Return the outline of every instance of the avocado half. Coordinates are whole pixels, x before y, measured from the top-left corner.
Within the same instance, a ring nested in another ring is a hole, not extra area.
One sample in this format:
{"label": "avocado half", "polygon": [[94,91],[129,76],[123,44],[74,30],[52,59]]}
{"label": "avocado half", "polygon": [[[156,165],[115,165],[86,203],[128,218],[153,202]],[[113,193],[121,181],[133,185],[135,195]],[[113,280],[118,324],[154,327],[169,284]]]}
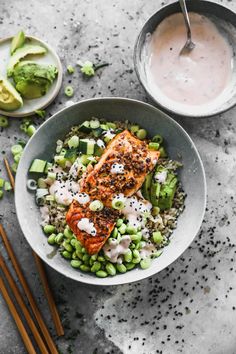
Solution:
{"label": "avocado half", "polygon": [[6,79],[2,77],[0,77],[0,109],[7,111],[13,111],[18,109],[23,106],[23,101],[20,95],[11,83]]}

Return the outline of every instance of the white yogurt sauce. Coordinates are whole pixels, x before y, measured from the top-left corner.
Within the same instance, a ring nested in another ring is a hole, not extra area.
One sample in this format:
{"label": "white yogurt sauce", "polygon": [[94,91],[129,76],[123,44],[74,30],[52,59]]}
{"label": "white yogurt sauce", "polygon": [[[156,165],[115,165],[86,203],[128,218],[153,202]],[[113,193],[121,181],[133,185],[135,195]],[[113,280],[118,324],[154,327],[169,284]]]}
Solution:
{"label": "white yogurt sauce", "polygon": [[124,172],[124,166],[123,164],[115,163],[111,166],[111,170],[110,170],[112,174],[123,174]]}
{"label": "white yogurt sauce", "polygon": [[105,145],[103,141],[100,139],[98,139],[96,143],[97,143],[97,144],[100,148],[105,149]]}
{"label": "white yogurt sauce", "polygon": [[125,235],[121,237],[120,242],[116,239],[109,239],[103,247],[104,254],[108,257],[111,262],[114,263],[118,262],[120,263],[122,262],[122,258],[120,256],[124,255],[128,250],[131,242],[131,239],[129,235]]}
{"label": "white yogurt sauce", "polygon": [[42,222],[41,221],[41,226],[45,226],[45,225],[49,224],[50,219],[48,206],[47,205],[43,205],[45,206],[40,207],[40,211]]}
{"label": "white yogurt sauce", "polygon": [[74,181],[66,180],[67,181],[59,180],[55,180],[49,189],[49,193],[54,196],[55,199],[57,203],[64,205],[68,205],[72,202],[76,195],[79,191],[79,184]]}
{"label": "white yogurt sauce", "polygon": [[146,69],[147,79],[150,85],[151,89],[162,102],[169,105],[174,102],[179,107],[185,105],[197,106],[211,104],[222,95],[232,78],[233,66],[233,52],[231,47],[228,42],[219,31],[214,23],[205,16],[195,13],[190,13],[190,18],[193,41],[196,45],[194,49],[185,55],[179,55],[180,51],[186,42],[186,30],[183,17],[181,13],[176,13],[164,19],[148,39],[147,50],[148,48]]}
{"label": "white yogurt sauce", "polygon": [[88,194],[84,193],[80,193],[78,194],[73,198],[76,200],[81,204],[85,204],[89,202],[90,200],[90,198]]}
{"label": "white yogurt sauce", "polygon": [[92,236],[96,236],[96,228],[94,227],[94,223],[89,220],[91,219],[87,218],[81,218],[77,224],[78,228],[82,231],[84,231]]}
{"label": "white yogurt sauce", "polygon": [[145,223],[146,219],[144,216],[145,213],[150,213],[150,212],[152,208],[152,204],[148,201],[144,199],[137,200],[139,199],[135,196],[131,196],[133,197],[128,197],[126,198],[125,207],[126,208],[122,209],[122,213],[128,221],[128,224],[136,228],[141,227],[141,228],[145,226]]}
{"label": "white yogurt sauce", "polygon": [[141,258],[144,258],[142,259],[149,257],[154,253],[157,251],[157,250],[153,243],[149,242],[146,242],[144,246],[139,250]]}
{"label": "white yogurt sauce", "polygon": [[156,181],[162,184],[165,183],[167,176],[167,170],[164,170],[160,172],[155,175],[154,178]]}
{"label": "white yogurt sauce", "polygon": [[111,140],[112,138],[113,140],[113,136],[114,138],[116,134],[113,133],[113,130],[110,129],[106,131],[104,135],[104,137],[106,137]]}

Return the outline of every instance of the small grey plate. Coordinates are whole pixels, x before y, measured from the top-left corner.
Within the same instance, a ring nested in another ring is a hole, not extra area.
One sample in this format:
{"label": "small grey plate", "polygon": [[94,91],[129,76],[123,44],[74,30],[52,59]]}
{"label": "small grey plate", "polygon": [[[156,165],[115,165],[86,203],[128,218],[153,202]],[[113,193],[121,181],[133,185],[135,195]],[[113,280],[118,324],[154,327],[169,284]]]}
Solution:
{"label": "small grey plate", "polygon": [[[17,216],[22,230],[28,242],[33,249],[46,263],[59,272],[72,279],[89,284],[100,285],[117,285],[140,280],[155,274],[168,266],[180,256],[192,242],[200,227],[204,216],[206,201],[206,183],[204,169],[199,154],[191,139],[180,125],[164,113],[150,105],[139,101],[122,98],[99,98],[82,101],[60,111],[44,123],[31,138],[25,148],[17,170],[15,194],[15,200]],[[127,273],[101,279],[89,274],[73,269],[68,262],[60,256],[59,252],[47,243],[47,238],[44,234],[40,225],[41,218],[39,210],[35,203],[34,193],[29,192],[26,187],[28,177],[28,170],[33,159],[38,158],[45,159],[50,161],[55,153],[56,141],[63,138],[73,125],[77,125],[93,116],[110,120],[130,120],[147,129],[150,136],[160,133],[164,138],[169,156],[182,162],[183,166],[178,173],[184,190],[187,194],[184,211],[178,219],[178,225],[171,238],[171,242],[164,250],[163,254],[157,259],[153,260],[151,267],[147,270],[135,269]]]}
{"label": "small grey plate", "polygon": [[[62,68],[61,62],[57,54],[52,47],[43,41],[35,37],[27,36],[26,39],[28,44],[39,45],[46,48],[47,52],[43,55],[39,55],[27,56],[27,60],[33,60],[41,64],[55,65],[58,69],[58,73],[57,77],[54,81],[49,90],[45,95],[39,98],[30,100],[26,99],[23,99],[23,106],[17,110],[13,111],[8,111],[0,110],[0,114],[7,116],[14,117],[23,117],[33,115],[35,111],[41,109],[45,108],[54,100],[58,93],[60,89],[62,82],[63,69]],[[11,42],[13,37],[8,37],[0,40],[0,72],[3,77],[7,77],[7,67],[10,57],[10,48]]]}
{"label": "small grey plate", "polygon": [[233,72],[232,79],[225,90],[225,94],[220,99],[216,98],[214,105],[191,106],[180,108],[178,103],[174,103],[168,104],[159,97],[149,84],[147,77],[145,64],[147,52],[146,51],[147,36],[153,33],[157,26],[167,17],[175,13],[181,12],[179,2],[174,2],[163,7],[148,19],[141,30],[136,41],[134,49],[134,64],[136,73],[141,83],[146,91],[156,104],[166,110],[175,114],[188,117],[204,117],[213,116],[228,110],[236,104],[236,57],[235,53],[236,47],[236,14],[228,8],[214,2],[203,0],[186,0],[188,11],[199,13],[209,18],[215,25],[219,31],[226,39],[230,44],[233,50]]}

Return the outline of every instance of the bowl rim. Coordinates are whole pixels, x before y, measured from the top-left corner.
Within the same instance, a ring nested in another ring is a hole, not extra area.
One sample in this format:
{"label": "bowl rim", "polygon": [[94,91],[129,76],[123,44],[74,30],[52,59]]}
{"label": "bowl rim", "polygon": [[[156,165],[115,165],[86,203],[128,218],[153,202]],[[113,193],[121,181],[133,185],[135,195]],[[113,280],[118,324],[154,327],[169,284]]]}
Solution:
{"label": "bowl rim", "polygon": [[[103,97],[99,98],[91,98],[79,101],[74,103],[73,106],[78,106],[82,104],[87,104],[93,101],[114,101],[128,102],[142,106],[144,106],[155,111],[156,113],[164,115],[167,120],[176,126],[185,136],[191,145],[198,159],[203,180],[203,185],[202,185],[204,197],[202,211],[194,234],[184,249],[177,253],[175,255],[169,264],[156,271],[155,268],[150,268],[136,273],[136,276],[128,280],[123,281],[119,280],[119,276],[115,277],[104,278],[110,280],[109,284],[101,282],[105,279],[95,277],[93,278],[89,278],[83,277],[79,278],[76,276],[77,272],[74,272],[75,276],[63,273],[61,269],[56,268],[51,264],[46,256],[38,251],[32,242],[32,239],[25,230],[24,224],[20,217],[19,211],[21,208],[20,198],[18,197],[21,193],[20,188],[21,184],[20,183],[21,176],[23,172],[19,172],[21,163],[19,165],[19,169],[16,174],[14,199],[17,218],[22,232],[29,245],[38,256],[51,268],[68,278],[85,284],[100,286],[109,286],[127,284],[143,280],[152,276],[160,272],[164,269],[169,266],[183,254],[191,244],[198,233],[202,224],[205,213],[207,197],[207,187],[204,166],[199,153],[191,138],[182,126],[172,118],[152,105],[135,99],[120,97]],[[67,107],[64,107],[49,118],[41,125],[33,136],[29,140],[26,146],[27,146],[33,141],[35,134],[40,134],[40,130],[63,112],[66,112],[71,106]],[[92,279],[96,279],[95,283]]]}
{"label": "bowl rim", "polygon": [[[165,110],[169,113],[171,113],[181,117],[191,118],[195,119],[204,118],[215,117],[218,115],[228,111],[235,106],[236,106],[236,102],[231,104],[227,107],[223,109],[218,109],[217,112],[206,114],[199,114],[189,113],[189,114],[181,112],[178,110],[174,110],[159,102],[154,96],[150,90],[142,79],[138,67],[138,62],[139,62],[138,58],[140,50],[137,49],[142,46],[140,46],[140,41],[143,34],[144,29],[149,22],[153,19],[155,19],[155,17],[159,12],[168,8],[174,7],[179,3],[176,0],[175,2],[162,6],[159,10],[155,12],[146,20],[141,29],[135,41],[133,53],[134,68],[139,81],[146,92],[155,104],[159,107]],[[236,12],[235,12],[226,6],[220,4],[213,1],[204,0],[204,2],[231,12],[236,18]],[[187,0],[187,3],[191,0]],[[181,8],[180,10],[179,12],[181,12]],[[236,29],[236,24],[235,27]]]}

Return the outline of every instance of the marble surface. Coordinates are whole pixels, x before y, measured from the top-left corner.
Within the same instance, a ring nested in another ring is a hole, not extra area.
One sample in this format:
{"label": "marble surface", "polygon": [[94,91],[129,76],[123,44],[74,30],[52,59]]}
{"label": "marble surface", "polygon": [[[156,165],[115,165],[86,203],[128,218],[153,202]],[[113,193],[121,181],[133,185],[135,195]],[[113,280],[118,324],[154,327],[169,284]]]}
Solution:
{"label": "marble surface", "polygon": [[[198,120],[178,119],[193,139],[202,157],[206,171],[208,188],[208,205],[201,231],[192,244],[180,258],[168,268],[155,276],[138,283],[115,287],[99,288],[76,283],[48,268],[46,268],[65,330],[65,336],[55,340],[61,353],[95,354],[112,353],[150,354],[157,353],[174,354],[178,353],[191,354],[236,354],[236,337],[235,333],[236,313],[236,269],[235,265],[236,251],[235,243],[236,217],[235,191],[236,187],[235,171],[236,167],[236,107],[224,114],[211,118]],[[45,40],[56,49],[63,63],[64,68],[69,64],[75,65],[78,59],[84,59],[108,61],[112,65],[101,70],[98,75],[90,80],[83,80],[78,70],[73,76],[64,75],[63,87],[71,82],[75,90],[74,101],[90,97],[119,96],[148,100],[134,73],[132,57],[134,41],[145,20],[167,1],[86,0],[82,1],[68,0],[64,1],[46,0],[37,1],[9,0],[2,0],[0,16],[1,36],[13,35],[20,29]],[[0,203],[0,214],[29,283],[51,332],[55,333],[31,252],[19,228],[15,214],[13,195],[9,192]],[[25,350],[19,334],[2,297],[0,295],[0,353],[5,354],[24,354]],[[20,119],[11,119],[10,127],[0,133],[0,146],[1,156],[7,155],[11,160],[10,147],[18,137],[23,137],[19,129]],[[64,106],[67,99],[64,95],[63,89],[56,100],[47,110],[48,117]],[[235,10],[236,1],[218,1]],[[0,174],[5,177],[5,171],[0,160]],[[0,251],[5,254],[0,242]],[[35,120],[40,125],[40,119]]]}

